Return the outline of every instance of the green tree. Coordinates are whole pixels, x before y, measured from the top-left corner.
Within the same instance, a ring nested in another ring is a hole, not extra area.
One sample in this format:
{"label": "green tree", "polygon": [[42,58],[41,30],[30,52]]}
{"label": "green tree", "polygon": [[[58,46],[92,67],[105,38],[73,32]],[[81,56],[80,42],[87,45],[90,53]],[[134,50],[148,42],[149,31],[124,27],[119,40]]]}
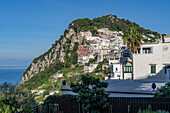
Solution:
{"label": "green tree", "polygon": [[14,97],[17,104],[17,108],[21,109],[21,110],[25,112],[23,113],[29,113],[30,111],[30,109],[31,111],[34,105],[35,107],[35,102],[34,97],[30,89],[26,88],[27,87],[22,87],[22,85],[17,85],[15,88],[15,89],[12,95],[14,96],[12,97]]}
{"label": "green tree", "polygon": [[0,113],[12,113],[16,111],[16,109],[23,110],[24,112],[25,113],[30,113],[32,109],[31,109],[35,104],[34,97],[31,92],[31,90],[30,90],[25,87],[20,86],[22,85],[13,85],[9,83],[5,83],[1,85],[0,86]]}
{"label": "green tree", "polygon": [[127,47],[131,52],[132,64],[132,80],[134,78],[133,65],[133,55],[137,50],[138,46],[139,48],[140,46],[142,43],[141,44],[142,38],[142,37],[140,33],[135,29],[137,28],[132,27],[128,29],[129,30],[125,32],[123,36],[124,38],[124,42],[126,43]]}
{"label": "green tree", "polygon": [[73,92],[78,93],[79,97],[78,95],[78,103],[79,101],[82,105],[82,107],[85,112],[94,113],[101,113],[101,111],[103,111],[107,109],[108,109],[109,105],[107,102],[107,99],[109,94],[104,92],[104,90],[108,85],[108,83],[104,82],[100,82],[100,80],[98,79],[94,79],[96,78],[86,75],[82,75],[81,78],[81,83],[75,83],[77,84],[71,83],[71,87]]}
{"label": "green tree", "polygon": [[9,96],[10,95],[6,96],[8,95],[4,95],[2,96],[1,94],[0,99],[0,113],[14,113],[16,109],[14,108],[16,108],[16,104],[15,99]]}
{"label": "green tree", "polygon": [[168,83],[166,83],[165,86],[162,87],[157,89],[157,92],[155,93],[155,97],[170,97],[170,82]]}
{"label": "green tree", "polygon": [[104,72],[104,73],[107,78],[108,75],[111,71],[111,67],[106,68],[106,66]]}
{"label": "green tree", "polygon": [[9,83],[7,83],[5,82],[4,84],[0,85],[0,113],[8,113],[6,112],[11,113],[15,112],[16,104],[16,102],[14,98],[11,94],[14,92],[14,88],[15,86]]}

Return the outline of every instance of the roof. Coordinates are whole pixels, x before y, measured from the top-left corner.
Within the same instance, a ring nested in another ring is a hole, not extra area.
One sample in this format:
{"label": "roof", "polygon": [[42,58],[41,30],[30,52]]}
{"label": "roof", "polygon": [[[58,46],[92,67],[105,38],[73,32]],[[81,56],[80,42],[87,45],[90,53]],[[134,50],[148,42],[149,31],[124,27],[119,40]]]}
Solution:
{"label": "roof", "polygon": [[[139,93],[153,93],[153,90],[151,86],[153,82],[154,81],[139,80],[104,80],[104,82],[108,82],[109,83],[107,89],[106,87],[106,91],[117,91],[124,92]],[[157,82],[155,81],[156,86],[160,88],[160,87],[165,85],[165,82]]]}
{"label": "roof", "polygon": [[170,35],[166,35],[168,36],[164,36],[164,38],[170,38]]}
{"label": "roof", "polygon": [[[103,82],[108,82],[108,86],[105,90],[105,92],[116,93],[132,94],[139,94],[150,95],[154,95],[154,93],[155,93],[151,87],[152,83],[153,83],[152,81],[138,80],[116,80],[110,79],[112,80],[103,80]],[[155,82],[157,88],[165,85],[165,82]],[[71,90],[70,86],[66,86],[61,89],[63,91],[71,91]]]}

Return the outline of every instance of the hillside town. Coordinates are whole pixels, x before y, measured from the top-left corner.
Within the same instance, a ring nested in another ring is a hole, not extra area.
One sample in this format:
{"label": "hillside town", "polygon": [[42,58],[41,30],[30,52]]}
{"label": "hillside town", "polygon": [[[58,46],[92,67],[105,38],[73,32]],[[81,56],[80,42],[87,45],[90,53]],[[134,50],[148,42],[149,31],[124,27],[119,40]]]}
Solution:
{"label": "hillside town", "polygon": [[[163,81],[167,81],[170,80],[170,56],[169,58],[170,50],[170,35],[166,36],[163,38],[157,39],[156,41],[147,43],[143,41],[141,46],[137,48],[137,50],[133,55],[133,70],[134,74],[132,77],[132,61],[131,54],[130,50],[126,47],[126,45],[123,40],[123,32],[111,31],[106,28],[100,28],[102,29],[98,29],[99,35],[100,36],[92,36],[92,33],[88,31],[86,32],[80,32],[81,36],[83,36],[86,43],[79,46],[79,48],[77,52],[78,54],[78,61],[80,64],[85,65],[84,67],[84,72],[87,73],[92,73],[99,63],[100,62],[105,62],[103,63],[101,73],[104,69],[108,69],[108,67],[112,67],[111,71],[110,72],[110,78],[113,79],[135,79],[133,80],[146,79]],[[96,61],[88,65],[88,66],[84,64],[88,63],[90,59],[96,59]],[[151,40],[151,39],[144,35],[142,35],[144,39]],[[149,34],[150,38],[155,36],[153,34]],[[102,75],[107,79],[108,79],[108,75]]]}

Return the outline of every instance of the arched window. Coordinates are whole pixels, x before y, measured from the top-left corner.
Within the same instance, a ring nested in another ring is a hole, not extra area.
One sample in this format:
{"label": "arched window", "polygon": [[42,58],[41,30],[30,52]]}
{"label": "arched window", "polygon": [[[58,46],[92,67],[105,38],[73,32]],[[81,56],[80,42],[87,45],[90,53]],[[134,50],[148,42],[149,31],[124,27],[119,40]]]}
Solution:
{"label": "arched window", "polygon": [[125,62],[124,67],[124,73],[132,73],[132,64],[129,62]]}

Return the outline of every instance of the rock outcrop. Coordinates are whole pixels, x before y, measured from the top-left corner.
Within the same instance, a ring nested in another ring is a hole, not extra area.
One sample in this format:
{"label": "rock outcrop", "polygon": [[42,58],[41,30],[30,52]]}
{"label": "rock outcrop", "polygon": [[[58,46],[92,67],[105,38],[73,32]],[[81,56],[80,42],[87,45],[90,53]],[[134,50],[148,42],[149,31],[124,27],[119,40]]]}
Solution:
{"label": "rock outcrop", "polygon": [[65,32],[65,34],[61,36],[61,38],[54,44],[53,45],[47,52],[37,58],[35,58],[31,64],[24,73],[22,79],[22,83],[23,83],[28,80],[32,77],[40,72],[44,71],[47,68],[52,64],[53,64],[57,61],[63,62],[64,64],[65,60],[66,54],[70,55],[70,52],[65,52],[68,50],[73,51],[73,49],[75,45],[75,43],[76,43],[80,44],[83,39],[84,35],[83,37],[80,33],[76,33],[74,29],[70,28],[68,28]]}

